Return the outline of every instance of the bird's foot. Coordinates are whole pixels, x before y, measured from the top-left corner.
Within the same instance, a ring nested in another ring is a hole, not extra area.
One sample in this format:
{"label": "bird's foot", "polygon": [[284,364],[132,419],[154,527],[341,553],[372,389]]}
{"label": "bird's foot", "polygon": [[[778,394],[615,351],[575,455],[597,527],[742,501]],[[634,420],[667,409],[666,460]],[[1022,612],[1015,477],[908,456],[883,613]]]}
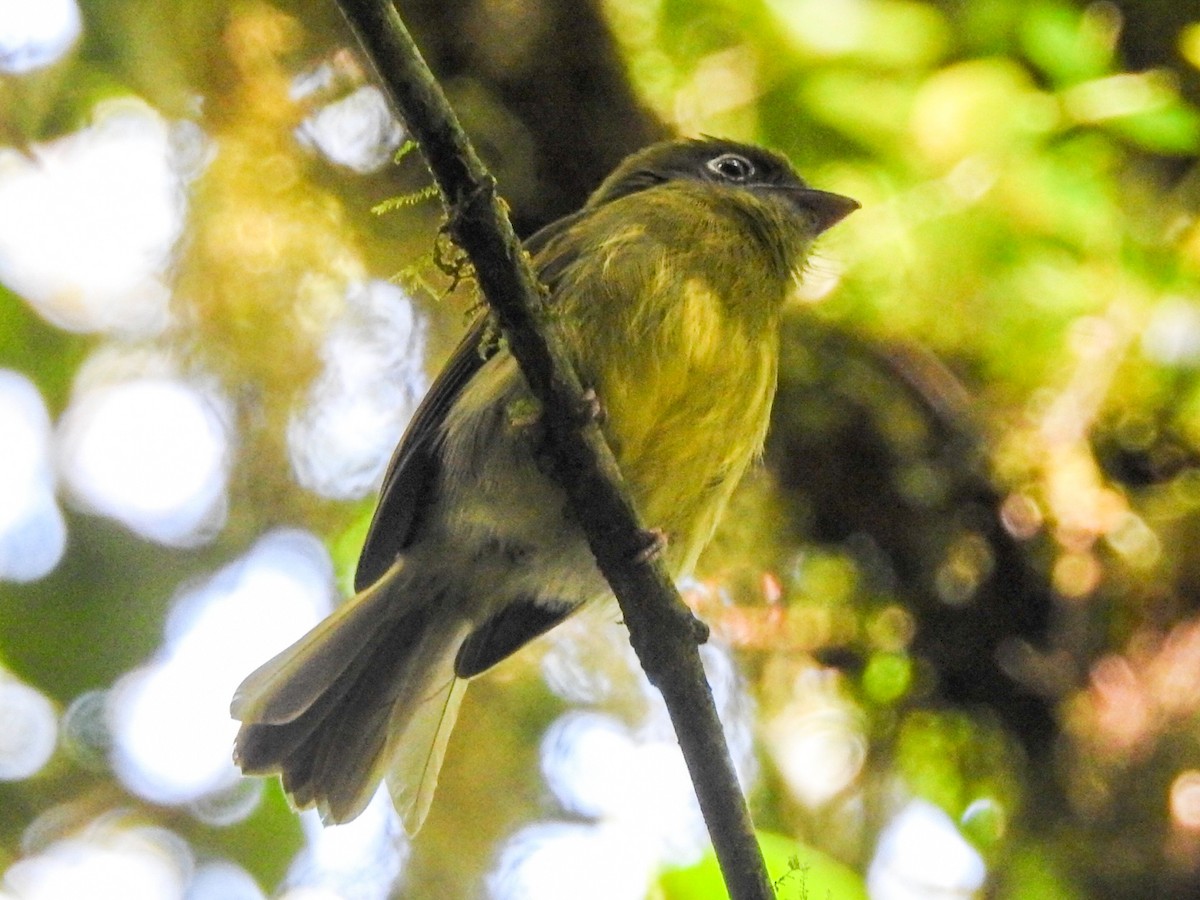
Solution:
{"label": "bird's foot", "polygon": [[576,412],[581,425],[598,424],[603,424],[606,419],[606,411],[597,394],[593,388],[587,388],[583,393],[581,402]]}
{"label": "bird's foot", "polygon": [[645,563],[653,561],[661,557],[669,543],[667,533],[660,529],[652,528],[640,532],[639,536],[642,546],[634,555],[634,561],[638,563]]}

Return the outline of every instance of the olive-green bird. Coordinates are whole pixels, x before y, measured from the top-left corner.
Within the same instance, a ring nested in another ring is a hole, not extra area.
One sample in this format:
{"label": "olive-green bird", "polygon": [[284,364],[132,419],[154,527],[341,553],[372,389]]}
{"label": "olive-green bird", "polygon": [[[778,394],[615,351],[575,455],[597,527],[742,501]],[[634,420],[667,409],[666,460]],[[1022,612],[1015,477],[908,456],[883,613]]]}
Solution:
{"label": "olive-green bird", "polygon": [[[284,788],[298,807],[317,806],[326,822],[346,822],[360,813],[383,778],[408,831],[415,834],[426,815],[467,680],[491,667],[583,606],[612,596],[558,486],[537,464],[538,432],[514,413],[531,404],[527,384],[508,350],[487,341],[483,318],[472,327],[420,406],[392,459],[356,573],[356,595],[304,637],[247,677],[233,699],[231,715],[242,722],[234,757],[245,773],[281,773]],[[550,321],[564,338],[583,383],[594,389],[605,413],[602,426],[644,521],[665,534],[667,567],[677,578],[691,573],[737,483],[763,446],[776,385],[781,311],[816,237],[859,206],[852,199],[808,187],[783,156],[754,146],[709,138],[659,143],[630,156],[605,180],[581,210],[545,227],[525,243],[555,312]]]}

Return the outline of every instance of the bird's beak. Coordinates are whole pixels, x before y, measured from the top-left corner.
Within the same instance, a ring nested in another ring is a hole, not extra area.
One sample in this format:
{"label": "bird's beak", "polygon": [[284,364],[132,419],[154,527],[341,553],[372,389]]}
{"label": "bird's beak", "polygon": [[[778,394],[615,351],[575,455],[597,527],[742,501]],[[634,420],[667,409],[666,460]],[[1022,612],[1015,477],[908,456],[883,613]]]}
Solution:
{"label": "bird's beak", "polygon": [[842,195],[810,188],[802,188],[790,192],[793,202],[811,217],[815,226],[816,234],[821,234],[859,208],[861,204],[852,198]]}

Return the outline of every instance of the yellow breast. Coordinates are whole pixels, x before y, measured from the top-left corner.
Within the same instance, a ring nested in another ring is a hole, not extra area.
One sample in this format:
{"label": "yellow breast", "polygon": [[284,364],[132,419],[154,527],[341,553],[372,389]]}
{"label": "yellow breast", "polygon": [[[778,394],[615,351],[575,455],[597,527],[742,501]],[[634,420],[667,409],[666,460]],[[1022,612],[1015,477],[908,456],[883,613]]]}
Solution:
{"label": "yellow breast", "polygon": [[668,533],[668,562],[678,576],[690,572],[738,481],[763,447],[778,372],[778,315],[790,283],[769,254],[754,245],[737,215],[721,216],[701,204],[705,201],[680,190],[642,199],[634,217],[618,204],[597,210],[584,226],[596,234],[573,234],[575,241],[604,251],[586,254],[557,281],[555,305],[584,382],[596,390],[606,414],[604,429],[646,524]]}

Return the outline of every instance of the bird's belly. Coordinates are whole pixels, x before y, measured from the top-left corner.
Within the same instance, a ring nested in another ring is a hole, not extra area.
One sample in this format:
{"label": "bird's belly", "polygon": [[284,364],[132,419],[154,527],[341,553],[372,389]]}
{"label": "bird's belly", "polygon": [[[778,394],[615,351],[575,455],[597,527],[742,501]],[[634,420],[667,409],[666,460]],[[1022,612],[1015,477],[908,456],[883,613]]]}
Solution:
{"label": "bird's belly", "polygon": [[678,354],[652,370],[628,368],[609,374],[602,384],[601,396],[609,414],[605,429],[646,526],[664,530],[669,540],[668,562],[675,575],[689,574],[739,480],[763,446],[776,382],[776,361],[773,342],[764,341],[761,348],[734,348],[734,353],[701,357]]}
{"label": "bird's belly", "polygon": [[[681,333],[682,345],[664,352],[607,353],[614,365],[584,375],[597,390],[605,415],[602,425],[644,524],[667,535],[667,566],[676,577],[690,573],[740,478],[763,446],[776,377],[776,342],[727,333],[725,342],[695,341]],[[535,462],[541,439],[540,426],[529,415],[528,393],[512,358],[496,358],[480,373],[448,417],[442,449],[442,476],[423,551],[440,556],[462,584],[464,595],[496,598],[523,595],[578,604],[609,594],[581,531],[569,513],[564,492]]]}
{"label": "bird's belly", "polygon": [[514,413],[514,406],[525,406],[524,392],[504,378],[510,389],[494,390],[490,399],[466,397],[460,412],[450,419],[444,445],[441,482],[422,545],[411,552],[438,558],[462,589],[463,596],[479,598],[483,614],[516,596],[544,598],[574,605],[608,593],[582,533],[569,514],[565,493],[536,463],[542,437],[538,423]]}

